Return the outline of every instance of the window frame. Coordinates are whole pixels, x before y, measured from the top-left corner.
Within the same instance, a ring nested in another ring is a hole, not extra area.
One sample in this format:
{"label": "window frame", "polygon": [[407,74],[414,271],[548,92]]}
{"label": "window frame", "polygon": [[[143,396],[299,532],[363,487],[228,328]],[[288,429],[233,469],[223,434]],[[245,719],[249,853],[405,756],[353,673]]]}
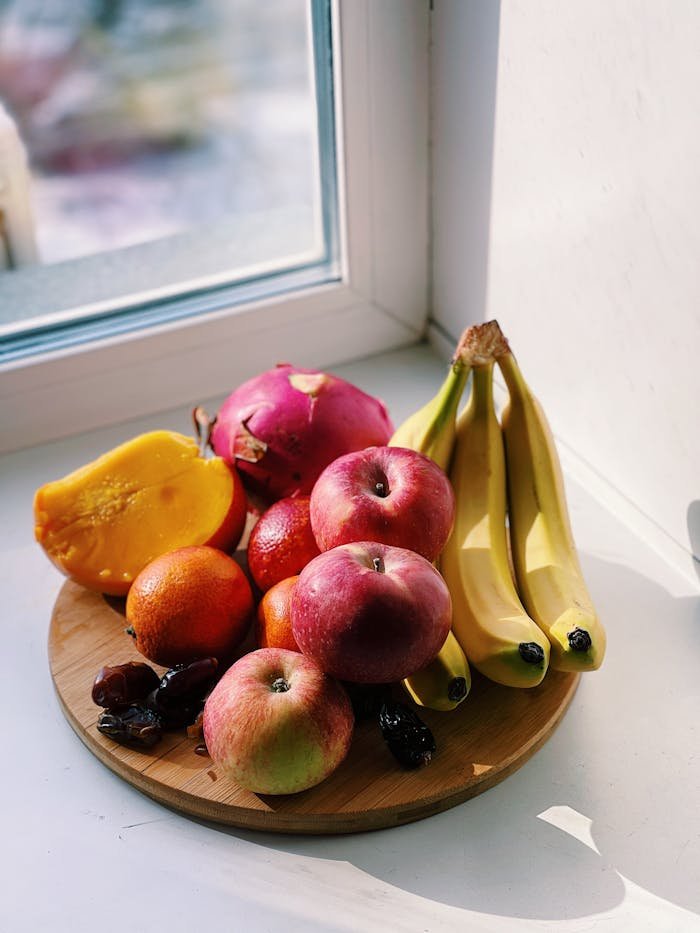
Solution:
{"label": "window frame", "polygon": [[0,369],[0,453],[163,410],[221,396],[243,380],[283,359],[305,366],[326,367],[415,342],[424,335],[428,314],[428,85],[429,7],[426,0],[331,0],[339,226],[340,275],[339,280],[238,303],[220,309],[91,342],[6,363]]}
{"label": "window frame", "polygon": [[[246,302],[338,279],[337,181],[334,101],[332,68],[330,0],[300,0],[306,7],[306,43],[303,52],[306,59],[309,99],[316,102],[316,118],[308,168],[315,190],[314,202],[308,209],[288,207],[222,216],[203,227],[194,227],[167,236],[76,257],[68,261],[36,265],[37,256],[18,264],[14,275],[0,277],[0,363],[58,350],[219,309],[233,308]],[[30,178],[25,151],[13,124],[10,139],[25,169],[25,178],[5,189],[22,191],[29,203]]]}

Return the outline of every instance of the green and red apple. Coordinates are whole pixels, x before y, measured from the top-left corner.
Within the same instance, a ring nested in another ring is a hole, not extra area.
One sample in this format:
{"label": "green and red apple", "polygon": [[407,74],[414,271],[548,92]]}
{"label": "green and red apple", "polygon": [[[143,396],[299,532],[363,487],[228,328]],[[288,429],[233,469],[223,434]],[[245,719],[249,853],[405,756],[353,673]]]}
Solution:
{"label": "green and red apple", "polygon": [[203,730],[207,749],[213,760],[225,775],[250,791],[272,795],[295,793],[313,787],[331,774],[345,758],[352,738],[354,718],[350,701],[345,689],[309,658],[287,649],[263,648],[246,654],[228,669],[207,699],[203,716]]}

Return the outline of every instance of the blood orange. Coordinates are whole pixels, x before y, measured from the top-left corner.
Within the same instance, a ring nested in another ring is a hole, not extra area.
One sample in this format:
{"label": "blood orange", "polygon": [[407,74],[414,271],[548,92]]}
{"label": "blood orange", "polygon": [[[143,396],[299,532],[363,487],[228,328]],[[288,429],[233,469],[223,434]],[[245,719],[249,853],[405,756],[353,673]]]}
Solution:
{"label": "blood orange", "polygon": [[251,532],[247,553],[250,572],[257,586],[264,592],[280,581],[300,573],[308,562],[320,553],[311,529],[309,507],[310,497],[289,497],[278,501],[265,511]]}
{"label": "blood orange", "polygon": [[299,576],[292,576],[276,584],[265,593],[258,607],[257,613],[256,636],[256,643],[259,648],[283,648],[295,651],[300,651],[292,632],[291,613],[291,598]]}
{"label": "blood orange", "polygon": [[168,666],[192,661],[198,658],[214,656],[221,662],[230,661],[232,653],[245,637],[253,615],[253,595],[248,580],[236,562],[220,550],[206,546],[191,546],[168,552],[153,560],[138,574],[127,596],[126,615],[139,651],[152,662]]}

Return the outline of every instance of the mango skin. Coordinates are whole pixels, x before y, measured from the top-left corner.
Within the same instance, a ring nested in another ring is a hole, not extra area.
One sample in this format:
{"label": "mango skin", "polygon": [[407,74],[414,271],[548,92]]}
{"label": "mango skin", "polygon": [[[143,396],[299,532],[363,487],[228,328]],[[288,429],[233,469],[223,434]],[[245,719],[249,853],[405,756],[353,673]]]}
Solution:
{"label": "mango skin", "polygon": [[172,431],[154,431],[135,437],[61,479],[46,484],[37,490],[34,500],[35,537],[57,568],[69,578],[89,589],[120,597],[127,593],[135,577],[153,558],[180,547],[205,544],[231,553],[242,536],[247,512],[246,496],[237,470],[218,457],[204,459],[195,440]]}

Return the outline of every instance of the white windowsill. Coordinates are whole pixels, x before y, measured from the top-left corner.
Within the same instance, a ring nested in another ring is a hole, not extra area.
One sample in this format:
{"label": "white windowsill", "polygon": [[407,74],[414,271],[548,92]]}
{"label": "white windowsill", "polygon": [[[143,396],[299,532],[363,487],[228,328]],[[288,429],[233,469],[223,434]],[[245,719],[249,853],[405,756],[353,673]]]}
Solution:
{"label": "white windowsill", "polygon": [[[253,933],[279,926],[287,932],[379,929],[531,931],[551,928],[571,933],[594,921],[604,930],[697,930],[700,818],[700,761],[691,754],[697,742],[697,591],[575,482],[567,478],[572,520],[587,580],[609,634],[608,656],[600,672],[584,676],[569,711],[550,740],[524,767],[492,790],[448,812],[399,829],[348,837],[302,838],[222,830],[178,815],[147,799],[101,765],[75,736],[60,712],[47,671],[46,636],[52,606],[63,580],[32,539],[31,500],[36,486],[58,477],[133,434],[158,426],[189,432],[189,406],[0,457],[4,644],[5,748],[12,751],[2,772],[5,838],[12,841],[11,880],[1,910],[3,929],[75,929],[105,929],[105,917],[137,916],[141,930],[166,922],[172,931],[233,925]],[[337,367],[333,370],[385,399],[397,424],[436,390],[445,365],[430,347],[422,344]]]}

